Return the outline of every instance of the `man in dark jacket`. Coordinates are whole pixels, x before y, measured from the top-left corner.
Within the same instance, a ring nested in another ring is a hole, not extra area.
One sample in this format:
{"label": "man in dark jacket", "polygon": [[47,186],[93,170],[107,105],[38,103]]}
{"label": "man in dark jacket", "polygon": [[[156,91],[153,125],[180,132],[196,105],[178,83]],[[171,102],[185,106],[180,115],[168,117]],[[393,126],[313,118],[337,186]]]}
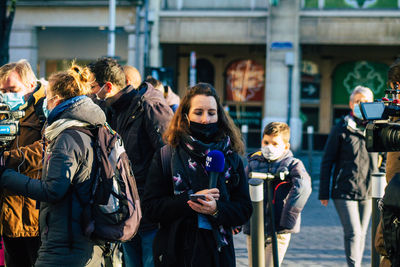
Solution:
{"label": "man in dark jacket", "polygon": [[[114,59],[108,58],[102,58],[93,63],[89,66],[95,77],[96,81],[92,87],[92,93],[96,95],[98,99],[103,99],[108,123],[120,134],[123,140],[128,156],[131,161],[140,197],[144,191],[145,181],[153,155],[159,148],[163,146],[162,138],[162,134],[166,129],[173,115],[172,111],[163,97],[163,94],[148,83],[144,83],[136,90],[131,86],[126,86],[126,82],[125,75],[121,66]],[[158,226],[150,223],[143,216],[138,234],[129,242],[123,244],[125,265],[128,267],[133,266],[153,266],[152,243]]]}
{"label": "man in dark jacket", "polygon": [[[9,105],[11,110],[23,110],[26,114],[19,120],[20,134],[3,148],[5,160],[7,167],[15,170],[34,179],[40,179],[42,172],[42,155],[41,132],[45,120],[42,107],[44,96],[44,89],[39,81],[38,83],[29,63],[25,60],[6,64],[0,68],[0,90],[3,95],[3,100]],[[5,189],[1,195],[1,206],[0,227],[4,242],[5,248],[5,262],[7,266],[29,267],[34,265],[40,244],[38,224],[38,211],[35,200],[12,193]]]}
{"label": "man in dark jacket", "polygon": [[325,150],[321,165],[319,193],[319,198],[322,205],[327,206],[330,198],[332,199],[342,224],[344,233],[344,244],[347,263],[349,267],[356,267],[361,265],[364,249],[366,235],[370,219],[372,207],[371,196],[371,175],[379,171],[384,172],[384,168],[385,164],[382,164],[382,157],[377,153],[369,153],[366,148],[365,128],[366,124],[362,117],[360,107],[360,102],[373,102],[373,94],[370,89],[362,86],[357,86],[353,91],[350,98],[349,106],[352,112],[334,126],[329,136],[325,146]]}

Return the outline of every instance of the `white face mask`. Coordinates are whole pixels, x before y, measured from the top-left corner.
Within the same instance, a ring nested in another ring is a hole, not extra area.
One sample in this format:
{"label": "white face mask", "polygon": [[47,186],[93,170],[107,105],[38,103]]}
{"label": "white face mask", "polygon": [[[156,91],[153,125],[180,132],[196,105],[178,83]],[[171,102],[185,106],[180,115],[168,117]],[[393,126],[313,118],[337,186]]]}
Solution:
{"label": "white face mask", "polygon": [[264,157],[268,160],[275,160],[282,156],[286,150],[284,146],[280,146],[266,145],[261,148],[262,153]]}

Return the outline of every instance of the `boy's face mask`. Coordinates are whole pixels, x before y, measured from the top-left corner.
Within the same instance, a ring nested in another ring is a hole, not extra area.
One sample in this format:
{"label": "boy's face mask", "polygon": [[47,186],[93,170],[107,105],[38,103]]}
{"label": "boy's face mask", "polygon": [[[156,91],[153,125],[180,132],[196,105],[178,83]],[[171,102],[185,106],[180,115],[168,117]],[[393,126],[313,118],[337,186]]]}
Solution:
{"label": "boy's face mask", "polygon": [[268,160],[274,161],[281,157],[289,148],[289,144],[285,143],[283,140],[281,135],[271,136],[273,135],[264,135],[262,142],[262,146],[261,151],[264,157]]}
{"label": "boy's face mask", "polygon": [[278,146],[276,147],[272,145],[265,145],[267,146],[263,146],[261,150],[264,157],[268,160],[275,160],[279,158],[283,155],[286,150],[284,147]]}

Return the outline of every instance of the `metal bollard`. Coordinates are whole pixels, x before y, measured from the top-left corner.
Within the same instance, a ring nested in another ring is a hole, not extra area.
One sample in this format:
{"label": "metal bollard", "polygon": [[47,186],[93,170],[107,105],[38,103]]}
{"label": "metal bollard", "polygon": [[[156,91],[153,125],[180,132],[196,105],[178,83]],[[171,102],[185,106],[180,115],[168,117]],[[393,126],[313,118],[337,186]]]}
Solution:
{"label": "metal bollard", "polygon": [[258,267],[265,266],[264,235],[264,213],[263,202],[264,198],[263,193],[263,188],[264,180],[254,178],[249,180],[250,190],[250,197],[252,202],[253,208],[253,213],[250,220],[251,241],[252,267]]}
{"label": "metal bollard", "polygon": [[378,267],[380,264],[380,255],[376,250],[374,245],[375,241],[376,230],[378,225],[380,221],[380,212],[378,207],[378,203],[380,199],[384,196],[384,190],[386,186],[386,177],[385,173],[372,173],[371,184],[372,206],[372,223],[371,236],[372,234],[371,243],[371,267]]}
{"label": "metal bollard", "polygon": [[270,222],[272,233],[272,245],[273,259],[273,263],[274,267],[279,267],[278,249],[277,242],[277,238],[275,222],[275,215],[273,201],[273,195],[272,180],[268,178],[267,182],[268,194],[268,204],[270,216]]}
{"label": "metal bollard", "polygon": [[[272,181],[277,178],[283,180],[288,173],[288,171],[287,170],[274,175],[274,174],[269,173],[252,172],[248,175],[250,175],[251,180],[259,179],[266,180],[267,184],[268,200],[269,215],[270,213],[269,219],[269,223],[271,227],[272,233],[272,243],[273,263],[274,267],[279,267],[278,249],[277,244],[277,238],[275,222],[275,216],[273,204],[273,194]],[[265,257],[264,253],[263,251],[264,259]]]}
{"label": "metal bollard", "polygon": [[243,138],[243,139],[245,146],[245,150],[247,150],[248,140],[248,125],[244,124],[241,127],[241,131]]}

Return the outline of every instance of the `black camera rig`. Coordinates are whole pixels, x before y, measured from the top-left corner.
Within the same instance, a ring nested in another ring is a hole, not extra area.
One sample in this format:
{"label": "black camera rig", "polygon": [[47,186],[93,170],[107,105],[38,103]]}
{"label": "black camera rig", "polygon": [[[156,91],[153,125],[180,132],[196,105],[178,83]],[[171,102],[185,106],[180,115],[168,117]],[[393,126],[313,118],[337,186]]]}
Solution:
{"label": "black camera rig", "polygon": [[0,93],[0,148],[2,151],[10,145],[11,141],[13,141],[19,133],[20,128],[19,125],[19,119],[25,116],[25,111],[22,110],[12,111],[7,103],[3,102],[3,98]]}
{"label": "black camera rig", "polygon": [[400,101],[397,96],[400,96],[400,91],[398,88],[392,89],[385,90],[385,97],[374,102],[360,103],[361,111],[364,118],[368,123],[366,127],[366,142],[367,150],[371,152],[381,152],[400,151],[400,123],[396,121],[400,119]]}

